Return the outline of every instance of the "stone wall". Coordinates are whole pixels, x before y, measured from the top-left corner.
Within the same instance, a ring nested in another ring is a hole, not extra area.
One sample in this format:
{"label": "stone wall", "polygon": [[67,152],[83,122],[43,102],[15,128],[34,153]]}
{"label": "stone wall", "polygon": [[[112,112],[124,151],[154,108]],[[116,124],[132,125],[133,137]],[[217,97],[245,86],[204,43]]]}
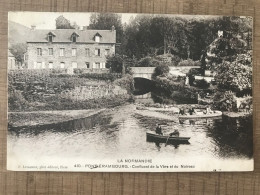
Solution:
{"label": "stone wall", "polygon": [[[100,63],[100,68],[105,68],[106,57],[105,54],[105,50],[109,48],[110,55],[115,54],[115,44],[103,44],[97,43],[93,44],[79,43],[27,43],[28,59],[28,69],[49,69],[49,63],[52,62],[52,68],[61,68],[61,63],[64,62],[64,69],[71,68],[73,63],[77,64],[75,68],[87,68],[86,63],[89,63],[89,68],[97,68],[94,63]],[[37,55],[37,48],[42,48],[42,56]],[[100,56],[95,56],[95,49],[100,49]],[[60,56],[60,48],[64,48],[64,56]],[[72,49],[76,47],[76,56],[72,56]],[[53,55],[49,55],[48,48],[53,48]],[[90,49],[89,50],[89,56],[87,56],[86,48]]]}

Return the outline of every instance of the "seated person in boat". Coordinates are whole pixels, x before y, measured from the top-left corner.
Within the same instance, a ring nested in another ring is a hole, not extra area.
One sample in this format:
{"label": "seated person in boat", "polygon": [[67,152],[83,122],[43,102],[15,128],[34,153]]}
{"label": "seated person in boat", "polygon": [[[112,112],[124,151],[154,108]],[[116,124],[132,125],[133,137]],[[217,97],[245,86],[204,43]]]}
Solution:
{"label": "seated person in boat", "polygon": [[173,130],[175,131],[169,134],[170,136],[174,136],[179,137],[179,132],[176,128],[176,130]]}
{"label": "seated person in boat", "polygon": [[207,114],[212,114],[213,112],[210,107],[207,107],[205,111],[202,113]]}
{"label": "seated person in boat", "polygon": [[161,124],[157,124],[156,130],[156,134],[163,135],[161,126],[159,125]]}
{"label": "seated person in boat", "polygon": [[185,113],[185,112],[184,108],[180,108],[179,113],[179,114],[184,115]]}
{"label": "seated person in boat", "polygon": [[189,109],[189,114],[191,115],[196,114],[196,112],[194,108],[193,107]]}

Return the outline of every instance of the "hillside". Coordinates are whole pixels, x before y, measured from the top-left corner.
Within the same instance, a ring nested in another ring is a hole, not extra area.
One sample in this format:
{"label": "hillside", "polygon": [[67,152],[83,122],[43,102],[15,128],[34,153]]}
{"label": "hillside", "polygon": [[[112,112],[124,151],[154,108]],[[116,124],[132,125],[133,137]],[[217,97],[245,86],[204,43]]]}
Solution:
{"label": "hillside", "polygon": [[12,21],[8,21],[8,41],[9,47],[12,44],[21,43],[25,43],[26,41],[26,39],[30,30],[31,29],[27,27],[18,23]]}

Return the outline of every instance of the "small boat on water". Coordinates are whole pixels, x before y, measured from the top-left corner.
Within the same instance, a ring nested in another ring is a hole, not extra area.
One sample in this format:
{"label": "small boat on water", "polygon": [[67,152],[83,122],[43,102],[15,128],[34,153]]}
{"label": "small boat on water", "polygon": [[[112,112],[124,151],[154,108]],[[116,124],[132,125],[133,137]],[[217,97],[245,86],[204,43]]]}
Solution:
{"label": "small boat on water", "polygon": [[209,118],[222,116],[222,112],[220,111],[214,111],[211,113],[204,114],[203,112],[197,112],[197,113],[192,115],[188,114],[189,113],[183,115],[179,115],[179,119],[190,119],[205,118]]}
{"label": "small boat on water", "polygon": [[180,137],[176,136],[162,135],[157,134],[154,132],[147,132],[146,135],[147,141],[153,142],[166,143],[166,142],[169,143],[190,143],[187,141],[191,138],[189,137]]}

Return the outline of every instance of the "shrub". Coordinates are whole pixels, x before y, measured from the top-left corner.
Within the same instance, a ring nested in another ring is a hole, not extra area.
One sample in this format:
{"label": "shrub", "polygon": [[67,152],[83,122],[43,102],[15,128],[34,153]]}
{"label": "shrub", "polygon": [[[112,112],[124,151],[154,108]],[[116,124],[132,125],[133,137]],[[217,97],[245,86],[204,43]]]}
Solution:
{"label": "shrub", "polygon": [[117,79],[122,77],[122,74],[118,73],[101,73],[103,74],[95,73],[84,73],[78,76],[81,78],[86,78],[91,79],[104,80],[109,81],[107,80],[113,81]]}
{"label": "shrub", "polygon": [[134,90],[134,78],[130,75],[128,74],[123,77],[114,81],[114,84],[119,86],[127,90],[130,95]]}
{"label": "shrub", "polygon": [[159,63],[161,64],[157,66],[154,70],[154,72],[152,76],[153,79],[157,77],[158,76],[166,76],[169,72],[169,66],[164,63]]}
{"label": "shrub", "polygon": [[148,56],[149,57],[145,57],[139,60],[137,66],[140,67],[154,67],[158,66],[160,62],[157,60],[153,58]]}
{"label": "shrub", "polygon": [[209,88],[210,84],[204,79],[200,80],[196,80],[195,82],[195,86],[202,89],[206,89]]}
{"label": "shrub", "polygon": [[201,64],[201,62],[199,61],[194,61],[191,59],[186,59],[188,60],[183,60],[178,63],[178,66],[200,66]]}
{"label": "shrub", "polygon": [[223,92],[221,91],[217,91],[219,92],[215,93],[213,100],[213,108],[218,110],[225,111],[237,111],[236,101],[234,93],[231,91],[227,91]]}

